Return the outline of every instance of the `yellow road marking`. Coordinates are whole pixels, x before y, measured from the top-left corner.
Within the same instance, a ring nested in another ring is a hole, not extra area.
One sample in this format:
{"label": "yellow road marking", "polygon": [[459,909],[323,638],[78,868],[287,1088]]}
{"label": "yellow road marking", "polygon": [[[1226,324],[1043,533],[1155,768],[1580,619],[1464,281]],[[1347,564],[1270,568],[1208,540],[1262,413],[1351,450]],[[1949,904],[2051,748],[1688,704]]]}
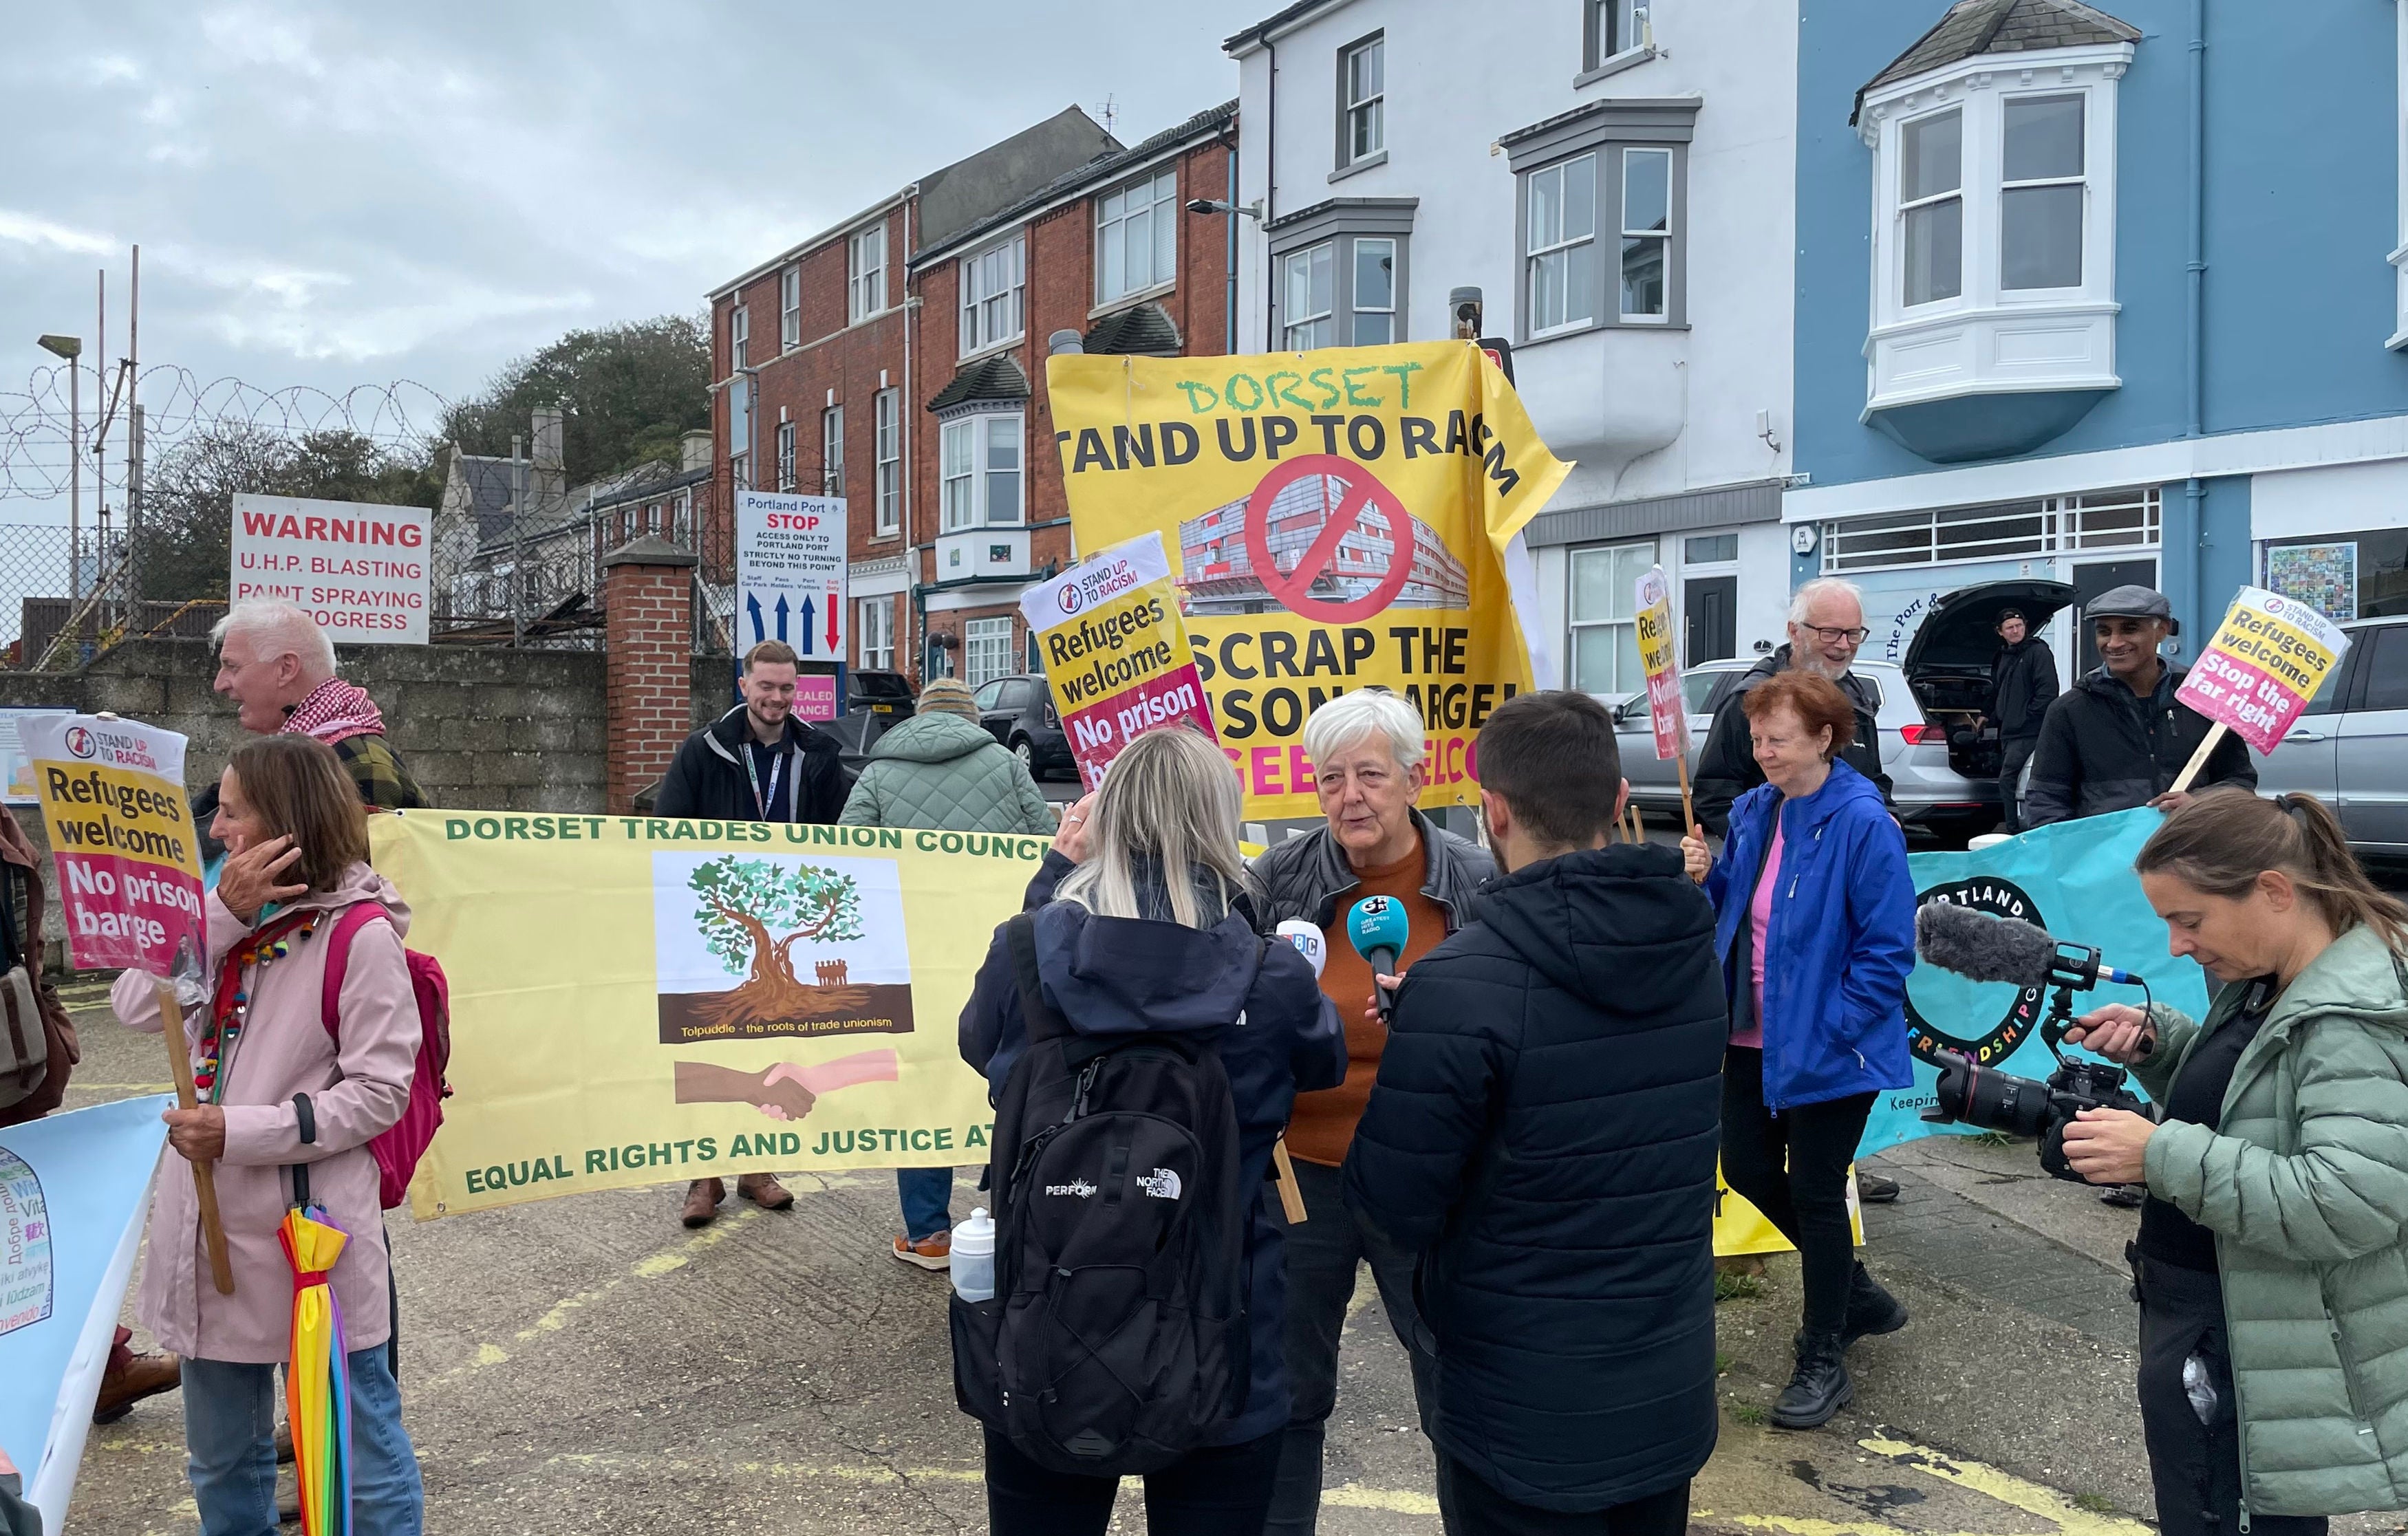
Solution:
{"label": "yellow road marking", "polygon": [[171,1083],[131,1084],[90,1083],[71,1079],[68,1085],[69,1091],[98,1092],[113,1092],[134,1095],[163,1094],[175,1091]]}
{"label": "yellow road marking", "polygon": [[1356,1484],[1349,1483],[1324,1491],[1321,1501],[1324,1505],[1375,1510],[1389,1513],[1434,1516],[1440,1514],[1440,1506],[1433,1496],[1407,1490],[1365,1487]]}
{"label": "yellow road marking", "polygon": [[2076,1506],[2067,1495],[1977,1461],[1951,1457],[1910,1443],[1877,1437],[1859,1441],[1860,1447],[1931,1477],[1969,1490],[2050,1522],[2065,1536],[2149,1536],[2152,1529],[2135,1520],[2089,1513]]}

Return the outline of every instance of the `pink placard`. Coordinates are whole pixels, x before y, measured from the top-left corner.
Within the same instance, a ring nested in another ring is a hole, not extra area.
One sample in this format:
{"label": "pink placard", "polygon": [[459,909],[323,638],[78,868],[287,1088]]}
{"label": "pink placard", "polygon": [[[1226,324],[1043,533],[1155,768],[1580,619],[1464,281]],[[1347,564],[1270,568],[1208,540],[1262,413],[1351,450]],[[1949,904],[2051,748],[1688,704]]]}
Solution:
{"label": "pink placard", "polygon": [[823,674],[797,675],[793,712],[796,718],[812,721],[831,721],[837,718],[837,681],[834,676]]}
{"label": "pink placard", "polygon": [[1062,717],[1083,787],[1091,791],[1098,785],[1108,765],[1139,733],[1164,725],[1182,722],[1201,731],[1208,739],[1218,740],[1197,667],[1191,663]]}

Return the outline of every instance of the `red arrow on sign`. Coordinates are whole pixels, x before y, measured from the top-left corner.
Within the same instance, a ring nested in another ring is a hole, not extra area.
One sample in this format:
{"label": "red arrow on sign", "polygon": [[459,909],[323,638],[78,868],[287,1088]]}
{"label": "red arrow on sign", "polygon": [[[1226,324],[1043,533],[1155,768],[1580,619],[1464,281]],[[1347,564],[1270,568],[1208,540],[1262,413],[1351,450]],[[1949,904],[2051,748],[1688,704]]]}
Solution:
{"label": "red arrow on sign", "polygon": [[[1254,572],[1268,593],[1290,611],[1319,624],[1358,623],[1385,610],[1400,592],[1411,573],[1417,524],[1397,495],[1362,465],[1332,455],[1312,453],[1289,460],[1267,474],[1249,497],[1245,511],[1245,542]],[[1312,596],[1312,583],[1326,568],[1333,571],[1340,542],[1360,525],[1367,507],[1377,507],[1385,517],[1393,539],[1388,569],[1373,589],[1355,600],[1335,601]],[[1268,547],[1272,501],[1289,486],[1306,476],[1322,478],[1325,520],[1315,538],[1288,572],[1278,570]],[[1328,504],[1327,479],[1344,481],[1347,491],[1334,507]]]}

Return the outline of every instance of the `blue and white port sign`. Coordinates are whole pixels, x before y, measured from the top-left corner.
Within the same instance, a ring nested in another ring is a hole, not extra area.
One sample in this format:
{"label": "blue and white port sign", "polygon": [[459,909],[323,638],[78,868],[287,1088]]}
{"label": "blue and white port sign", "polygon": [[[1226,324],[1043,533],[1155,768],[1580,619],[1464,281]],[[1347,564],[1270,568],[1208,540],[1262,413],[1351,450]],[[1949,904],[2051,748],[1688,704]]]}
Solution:
{"label": "blue and white port sign", "polygon": [[739,658],[754,645],[768,639],[784,640],[804,661],[844,661],[846,634],[847,505],[843,498],[745,491],[737,495],[737,597],[734,650]]}

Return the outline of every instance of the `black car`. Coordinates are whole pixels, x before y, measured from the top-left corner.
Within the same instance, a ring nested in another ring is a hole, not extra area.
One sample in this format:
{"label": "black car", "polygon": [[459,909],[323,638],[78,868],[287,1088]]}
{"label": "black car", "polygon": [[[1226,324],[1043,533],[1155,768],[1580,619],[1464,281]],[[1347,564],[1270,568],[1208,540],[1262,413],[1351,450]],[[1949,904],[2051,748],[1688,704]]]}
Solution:
{"label": "black car", "polygon": [[839,740],[846,770],[856,778],[869,750],[883,732],[916,713],[915,695],[910,679],[899,671],[846,669],[846,709],[837,719],[819,723],[821,728]]}
{"label": "black car", "polygon": [[1033,675],[1015,675],[992,680],[976,690],[973,697],[983,725],[1027,767],[1033,778],[1042,779],[1054,772],[1075,776],[1076,765],[1044,677]]}

